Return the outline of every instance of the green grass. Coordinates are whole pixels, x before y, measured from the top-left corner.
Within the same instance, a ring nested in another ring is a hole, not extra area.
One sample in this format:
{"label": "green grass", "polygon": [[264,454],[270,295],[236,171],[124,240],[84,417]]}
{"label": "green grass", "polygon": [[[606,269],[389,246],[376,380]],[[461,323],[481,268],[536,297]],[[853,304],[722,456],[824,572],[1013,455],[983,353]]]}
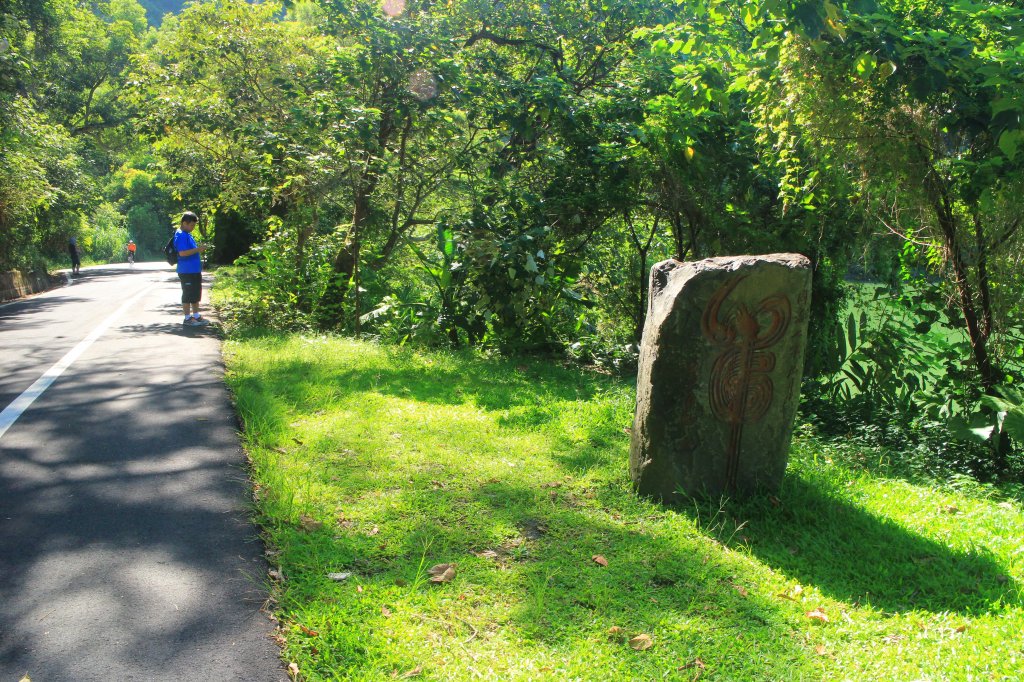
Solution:
{"label": "green grass", "polygon": [[[240,338],[226,344],[229,380],[242,415],[253,470],[255,510],[265,532],[275,576],[269,577],[285,660],[296,664],[302,680],[655,680],[925,680],[1020,679],[1024,666],[1024,550],[1022,501],[995,487],[921,485],[885,475],[872,464],[881,454],[818,442],[806,427],[798,430],[784,487],[777,494],[744,502],[704,501],[669,509],[633,495],[626,466],[635,389],[626,382],[541,361],[506,361],[381,346],[336,338],[294,335]],[[454,563],[456,575],[449,583],[430,583],[428,567]],[[652,647],[635,651],[626,640],[648,634]],[[342,571],[352,575],[338,582],[327,576]]]}

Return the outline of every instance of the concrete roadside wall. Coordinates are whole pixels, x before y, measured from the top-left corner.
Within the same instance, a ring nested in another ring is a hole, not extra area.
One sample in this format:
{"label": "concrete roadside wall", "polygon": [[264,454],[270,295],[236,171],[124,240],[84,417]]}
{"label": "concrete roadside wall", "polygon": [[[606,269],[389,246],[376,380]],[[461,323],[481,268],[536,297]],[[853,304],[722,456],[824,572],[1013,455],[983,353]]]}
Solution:
{"label": "concrete roadside wall", "polygon": [[19,271],[11,271],[7,272],[0,272],[0,302],[19,298],[44,291],[59,285],[63,282],[63,278],[43,272],[27,273]]}

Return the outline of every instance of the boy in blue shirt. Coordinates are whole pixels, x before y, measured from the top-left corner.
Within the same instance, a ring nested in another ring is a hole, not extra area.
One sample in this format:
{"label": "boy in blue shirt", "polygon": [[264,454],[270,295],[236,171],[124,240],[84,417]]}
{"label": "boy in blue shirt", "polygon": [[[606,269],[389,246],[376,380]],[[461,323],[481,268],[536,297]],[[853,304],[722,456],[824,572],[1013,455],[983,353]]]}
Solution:
{"label": "boy in blue shirt", "polygon": [[198,216],[190,211],[183,214],[180,225],[174,236],[174,248],[178,251],[177,271],[182,289],[182,306],[185,317],[183,323],[187,326],[199,326],[208,324],[198,312],[202,289],[202,266],[200,254],[207,249],[205,245],[199,246],[191,234],[198,222]]}

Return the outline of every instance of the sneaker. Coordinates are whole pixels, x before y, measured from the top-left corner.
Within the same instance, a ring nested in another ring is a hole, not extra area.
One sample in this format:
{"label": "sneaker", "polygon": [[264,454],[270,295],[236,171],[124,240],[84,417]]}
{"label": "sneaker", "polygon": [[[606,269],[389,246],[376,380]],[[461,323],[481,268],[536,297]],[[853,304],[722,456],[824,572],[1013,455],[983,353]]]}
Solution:
{"label": "sneaker", "polygon": [[194,319],[190,317],[186,317],[183,321],[182,324],[185,326],[194,326],[198,323]]}
{"label": "sneaker", "polygon": [[200,317],[198,318],[193,318],[192,322],[192,326],[205,326],[210,323],[204,318]]}

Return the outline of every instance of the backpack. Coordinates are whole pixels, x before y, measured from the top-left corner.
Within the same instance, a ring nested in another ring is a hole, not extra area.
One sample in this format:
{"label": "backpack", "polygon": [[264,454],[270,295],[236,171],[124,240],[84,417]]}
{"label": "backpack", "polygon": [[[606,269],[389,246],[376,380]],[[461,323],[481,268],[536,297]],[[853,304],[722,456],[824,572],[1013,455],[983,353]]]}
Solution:
{"label": "backpack", "polygon": [[163,248],[166,261],[171,265],[176,265],[178,261],[178,252],[174,245],[174,236],[172,236]]}

